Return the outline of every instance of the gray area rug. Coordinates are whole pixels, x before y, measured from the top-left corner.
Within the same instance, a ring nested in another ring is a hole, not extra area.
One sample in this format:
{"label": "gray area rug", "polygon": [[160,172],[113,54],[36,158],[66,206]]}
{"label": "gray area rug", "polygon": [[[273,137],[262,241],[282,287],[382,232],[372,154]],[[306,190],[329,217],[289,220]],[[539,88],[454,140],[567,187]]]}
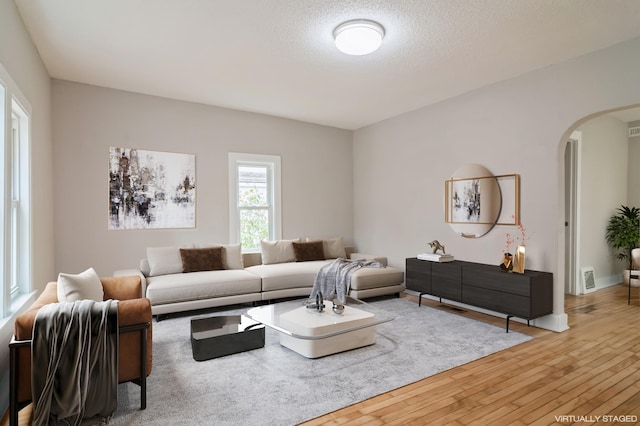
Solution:
{"label": "gray area rug", "polygon": [[[292,425],[327,413],[530,340],[529,336],[515,332],[505,333],[505,329],[414,303],[400,298],[377,300],[371,303],[396,314],[395,320],[376,327],[376,344],[366,347],[314,360],[308,359],[279,345],[277,332],[267,328],[265,348],[201,362],[194,361],[190,341],[190,316],[176,317],[153,323],[153,370],[148,379],[148,402],[146,410],[139,411],[139,387],[130,383],[118,385],[118,409],[110,423],[117,425]],[[249,307],[227,311],[217,310],[211,314],[232,314],[246,311]]]}

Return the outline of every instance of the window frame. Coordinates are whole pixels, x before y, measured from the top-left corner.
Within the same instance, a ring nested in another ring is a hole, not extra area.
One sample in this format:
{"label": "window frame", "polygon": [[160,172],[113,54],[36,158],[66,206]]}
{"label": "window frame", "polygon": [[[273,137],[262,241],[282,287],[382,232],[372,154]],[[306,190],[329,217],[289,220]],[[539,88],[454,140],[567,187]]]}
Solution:
{"label": "window frame", "polygon": [[10,229],[10,242],[11,246],[9,251],[10,263],[9,273],[10,277],[9,286],[10,297],[12,301],[15,295],[19,292],[19,265],[20,227],[21,222],[20,211],[20,200],[21,196],[20,189],[20,158],[21,154],[20,150],[21,140],[21,123],[22,119],[14,109],[12,104],[11,137],[9,142],[11,145],[11,185],[10,198],[11,202]]}
{"label": "window frame", "polygon": [[[232,244],[241,243],[241,213],[245,210],[263,210],[266,208],[270,209],[269,240],[276,240],[282,238],[281,209],[281,160],[280,156],[274,155],[239,153],[229,152],[229,159],[228,167],[229,179],[229,242]],[[243,207],[239,205],[239,168],[242,166],[254,166],[267,167],[267,190],[269,207],[264,206],[256,207]],[[242,252],[258,252],[260,248],[249,248],[243,247]]]}
{"label": "window frame", "polygon": [[4,167],[0,188],[0,198],[2,202],[2,213],[0,231],[3,243],[0,247],[0,275],[2,282],[0,289],[0,319],[8,317],[17,310],[16,304],[21,296],[30,292],[32,288],[32,220],[30,210],[31,181],[30,177],[31,163],[31,106],[4,68],[0,64],[0,128],[3,146],[0,160]]}

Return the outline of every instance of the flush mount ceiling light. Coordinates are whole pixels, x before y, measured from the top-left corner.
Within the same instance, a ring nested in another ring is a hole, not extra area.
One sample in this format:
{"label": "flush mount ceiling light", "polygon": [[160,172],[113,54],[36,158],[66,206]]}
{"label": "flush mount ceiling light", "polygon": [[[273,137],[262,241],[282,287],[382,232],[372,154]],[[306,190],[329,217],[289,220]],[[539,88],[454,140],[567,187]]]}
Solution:
{"label": "flush mount ceiling light", "polygon": [[336,46],[341,52],[351,55],[365,55],[373,52],[379,48],[385,33],[384,28],[376,22],[368,20],[359,19],[345,22],[337,26],[333,32]]}

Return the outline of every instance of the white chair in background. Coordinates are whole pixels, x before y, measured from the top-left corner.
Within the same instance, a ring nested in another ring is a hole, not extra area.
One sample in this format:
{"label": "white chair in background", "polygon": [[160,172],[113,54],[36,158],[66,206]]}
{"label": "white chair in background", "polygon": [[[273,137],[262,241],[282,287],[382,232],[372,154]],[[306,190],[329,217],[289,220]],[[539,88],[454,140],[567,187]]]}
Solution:
{"label": "white chair in background", "polygon": [[640,287],[640,248],[636,248],[631,251],[632,266],[632,270],[628,272],[630,273],[628,283],[628,304],[630,304],[631,292],[631,287]]}

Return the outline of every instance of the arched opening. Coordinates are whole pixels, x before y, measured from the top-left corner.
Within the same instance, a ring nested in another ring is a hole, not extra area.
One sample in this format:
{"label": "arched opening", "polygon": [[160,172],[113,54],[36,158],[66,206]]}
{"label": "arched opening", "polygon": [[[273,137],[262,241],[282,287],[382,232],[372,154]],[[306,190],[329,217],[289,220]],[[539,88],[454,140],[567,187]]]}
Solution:
{"label": "arched opening", "polygon": [[630,128],[640,127],[640,105],[595,113],[582,119],[568,129],[559,144],[559,155],[561,167],[560,180],[560,193],[562,210],[560,227],[563,231],[558,233],[559,276],[564,278],[564,291],[561,297],[564,304],[564,294],[582,294],[622,283],[622,272],[625,268],[625,263],[618,260],[605,241],[606,225],[609,218],[620,205],[640,206],[640,186],[633,183],[640,181],[640,169],[634,166],[640,163],[640,131],[630,133]]}

